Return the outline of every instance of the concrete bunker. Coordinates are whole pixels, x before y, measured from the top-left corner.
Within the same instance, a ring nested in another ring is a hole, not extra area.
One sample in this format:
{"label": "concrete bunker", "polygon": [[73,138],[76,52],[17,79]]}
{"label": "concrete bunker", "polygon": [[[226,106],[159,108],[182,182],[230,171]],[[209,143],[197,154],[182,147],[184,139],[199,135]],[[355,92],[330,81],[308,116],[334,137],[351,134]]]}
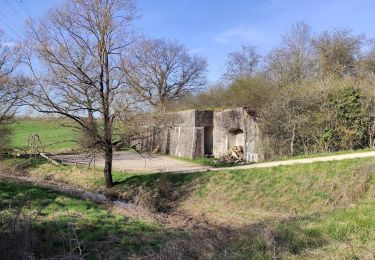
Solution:
{"label": "concrete bunker", "polygon": [[218,158],[227,154],[230,149],[237,146],[243,148],[244,158],[246,162],[255,162],[263,159],[263,153],[261,149],[261,137],[256,115],[254,111],[243,108],[237,108],[235,109],[228,109],[219,111],[201,110],[186,110],[170,114],[170,121],[161,134],[158,136],[156,145],[159,147],[161,152],[169,155],[180,157],[195,158],[207,156],[211,156]]}

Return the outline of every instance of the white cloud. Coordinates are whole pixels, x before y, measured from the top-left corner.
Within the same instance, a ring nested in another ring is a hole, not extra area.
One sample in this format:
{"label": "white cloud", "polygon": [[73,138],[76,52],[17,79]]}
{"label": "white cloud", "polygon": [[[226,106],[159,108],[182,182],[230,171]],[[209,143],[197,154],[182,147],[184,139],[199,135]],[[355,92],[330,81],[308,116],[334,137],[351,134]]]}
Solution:
{"label": "white cloud", "polygon": [[219,43],[224,44],[229,43],[235,40],[242,40],[251,41],[258,40],[263,37],[260,33],[251,26],[245,24],[241,24],[234,27],[232,27],[220,33],[214,37],[214,40]]}

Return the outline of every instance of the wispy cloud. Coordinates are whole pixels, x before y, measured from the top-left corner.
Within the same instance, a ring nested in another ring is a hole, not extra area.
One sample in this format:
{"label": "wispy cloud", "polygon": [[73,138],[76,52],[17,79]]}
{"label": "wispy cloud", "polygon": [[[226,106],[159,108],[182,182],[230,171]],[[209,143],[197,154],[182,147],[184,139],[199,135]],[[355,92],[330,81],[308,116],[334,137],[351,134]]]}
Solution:
{"label": "wispy cloud", "polygon": [[232,42],[236,40],[245,40],[247,41],[258,40],[262,37],[261,33],[256,30],[251,26],[246,24],[242,24],[229,28],[222,32],[218,34],[214,37],[214,40],[219,43],[224,44]]}

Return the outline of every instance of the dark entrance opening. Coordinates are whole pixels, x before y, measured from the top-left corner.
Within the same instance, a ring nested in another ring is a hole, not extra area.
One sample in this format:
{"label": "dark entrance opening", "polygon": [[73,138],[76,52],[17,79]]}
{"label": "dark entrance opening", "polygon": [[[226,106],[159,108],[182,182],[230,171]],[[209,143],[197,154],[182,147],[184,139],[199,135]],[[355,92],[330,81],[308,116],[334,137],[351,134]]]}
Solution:
{"label": "dark entrance opening", "polygon": [[213,155],[213,127],[204,127],[204,154],[209,156]]}
{"label": "dark entrance opening", "polygon": [[170,132],[171,131],[167,130],[166,139],[166,145],[165,152],[166,154],[170,154]]}

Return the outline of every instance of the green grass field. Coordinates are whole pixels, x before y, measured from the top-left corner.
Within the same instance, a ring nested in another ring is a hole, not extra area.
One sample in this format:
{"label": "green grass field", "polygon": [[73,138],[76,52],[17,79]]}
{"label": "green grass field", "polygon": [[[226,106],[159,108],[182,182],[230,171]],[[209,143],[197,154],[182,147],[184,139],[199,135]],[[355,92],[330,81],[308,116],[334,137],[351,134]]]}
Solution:
{"label": "green grass field", "polygon": [[17,120],[14,124],[10,125],[14,132],[11,141],[11,148],[24,150],[28,150],[28,139],[30,134],[35,133],[39,135],[40,139],[45,151],[50,152],[68,151],[77,147],[74,141],[77,135],[71,128],[61,126],[61,120],[45,119],[29,119],[27,120]]}
{"label": "green grass field", "polygon": [[[177,174],[131,174],[114,172],[115,187],[105,192],[112,197],[134,202],[147,209],[165,214],[177,212],[195,220],[210,224],[213,232],[209,237],[194,236],[196,231],[188,229],[183,231],[190,235],[178,245],[173,244],[173,248],[189,254],[193,252],[202,258],[203,251],[221,256],[225,253],[229,259],[269,259],[273,258],[290,259],[371,259],[375,257],[375,157],[349,160],[243,170],[225,170],[217,172]],[[42,181],[46,179],[61,183],[67,183],[91,190],[104,190],[102,173],[81,167],[69,166],[51,166],[44,161],[18,159],[7,161],[8,168],[29,161],[29,175]],[[201,244],[202,252],[196,252],[195,243]],[[227,234],[217,233],[223,231],[218,227],[225,227]],[[162,225],[161,229],[171,229]],[[205,240],[204,245],[199,241]]]}

